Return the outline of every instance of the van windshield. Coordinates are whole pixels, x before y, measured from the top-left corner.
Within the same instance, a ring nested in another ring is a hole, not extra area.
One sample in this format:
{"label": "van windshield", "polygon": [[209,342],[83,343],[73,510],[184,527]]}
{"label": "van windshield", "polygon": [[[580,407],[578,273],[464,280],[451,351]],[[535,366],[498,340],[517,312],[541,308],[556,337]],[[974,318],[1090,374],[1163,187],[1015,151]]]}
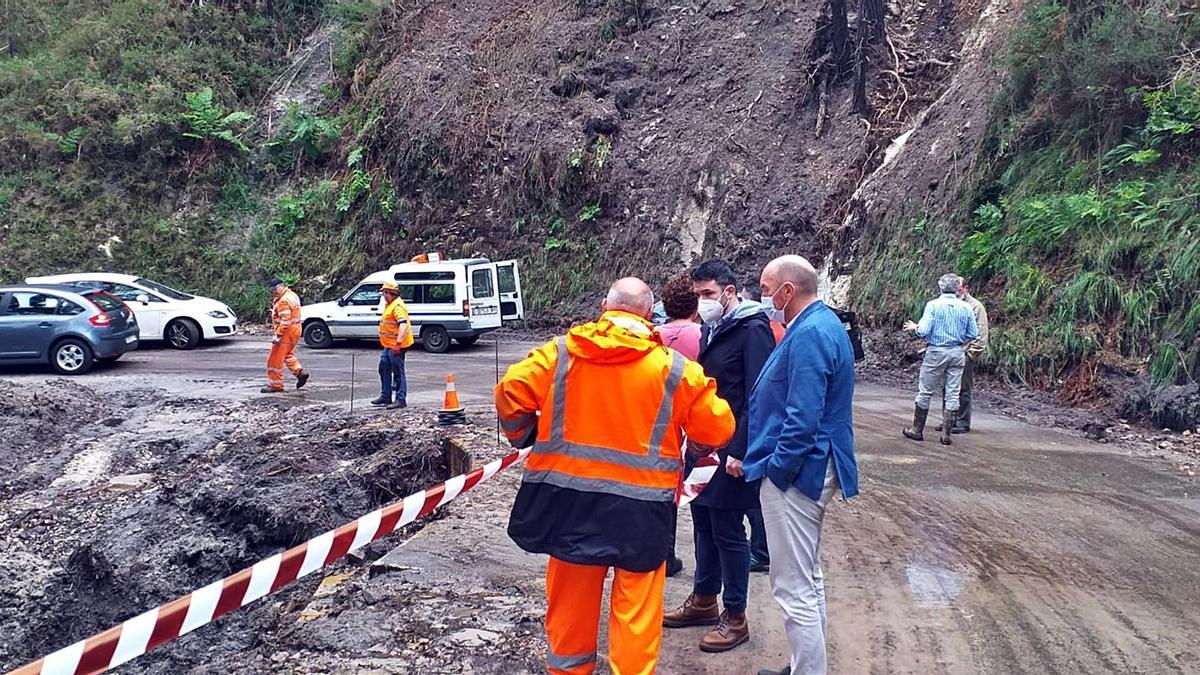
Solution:
{"label": "van windshield", "polygon": [[181,292],[154,281],[143,278],[137,278],[135,283],[146,288],[175,300],[189,300],[194,297]]}

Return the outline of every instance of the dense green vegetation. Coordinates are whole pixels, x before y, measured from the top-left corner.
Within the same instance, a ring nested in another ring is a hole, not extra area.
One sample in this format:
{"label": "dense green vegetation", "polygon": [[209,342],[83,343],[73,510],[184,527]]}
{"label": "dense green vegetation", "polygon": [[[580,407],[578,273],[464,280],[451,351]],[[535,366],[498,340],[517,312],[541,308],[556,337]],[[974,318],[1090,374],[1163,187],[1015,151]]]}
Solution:
{"label": "dense green vegetation", "polygon": [[147,0],[14,0],[4,5],[0,31],[0,148],[0,281],[84,266],[134,271],[220,296],[241,313],[261,314],[266,297],[260,282],[273,273],[312,277],[355,262],[357,224],[387,216],[389,199],[386,182],[377,181],[353,158],[363,153],[338,147],[342,128],[352,128],[357,112],[345,105],[345,81],[328,86],[320,113],[306,113],[293,106],[282,118],[264,119],[263,97],[286,70],[303,38],[323,21],[335,26],[335,61],[355,60],[381,9],[376,0],[210,0],[200,3]]}
{"label": "dense green vegetation", "polygon": [[[420,14],[420,2],[377,0],[207,0],[203,3],[150,0],[9,0],[0,13],[0,121],[0,283],[33,274],[84,268],[133,271],[223,299],[242,315],[261,315],[267,303],[262,282],[274,274],[300,279],[307,298],[326,296],[378,265],[432,245],[447,255],[491,254],[521,256],[529,277],[545,276],[549,281],[531,288],[525,301],[535,311],[578,297],[610,271],[589,262],[596,254],[597,221],[605,209],[604,183],[613,140],[605,135],[519,147],[494,142],[511,110],[525,105],[516,85],[530,81],[524,71],[549,67],[520,49],[544,32],[551,17],[519,13],[471,50],[472,65],[444,87],[443,119],[432,125],[427,114],[413,114],[428,102],[429,91],[387,81],[382,67],[404,47],[407,21]],[[321,78],[319,94],[305,90],[305,104],[278,109],[267,100],[269,93],[303,77],[304,66],[329,61],[333,76]],[[489,197],[489,222],[473,223],[456,237],[444,237],[448,222],[462,221],[466,197],[482,189]],[[634,21],[636,3],[603,3],[595,21]],[[326,40],[314,47],[304,41],[310,35]]]}
{"label": "dense green vegetation", "polygon": [[[1020,380],[1085,390],[1100,363],[1147,370],[1157,382],[1195,382],[1200,372],[1200,164],[1192,162],[1200,148],[1200,64],[1187,49],[1200,31],[1192,14],[1169,12],[1163,4],[1116,0],[1090,2],[1050,0],[1033,7],[1023,29],[1013,36],[1008,61],[1010,84],[995,105],[993,122],[971,191],[963,197],[956,220],[934,227],[920,216],[873,239],[867,249],[867,278],[857,297],[872,306],[875,321],[895,322],[914,314],[929,293],[931,267],[955,267],[972,280],[990,306],[995,329],[990,359],[997,372]],[[896,250],[921,251],[923,260],[896,264]]]}

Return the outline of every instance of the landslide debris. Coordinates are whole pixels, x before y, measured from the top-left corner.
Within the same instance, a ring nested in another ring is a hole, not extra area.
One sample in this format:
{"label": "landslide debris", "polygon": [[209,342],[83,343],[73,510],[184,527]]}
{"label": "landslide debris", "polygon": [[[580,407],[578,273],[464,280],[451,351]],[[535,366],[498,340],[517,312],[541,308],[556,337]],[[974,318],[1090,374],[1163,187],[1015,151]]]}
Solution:
{"label": "landslide debris", "polygon": [[[11,669],[215,580],[446,477],[441,432],[421,413],[363,419],[351,418],[334,408],[276,399],[234,403],[172,397],[151,389],[109,393],[61,380],[42,386],[0,384],[0,578],[0,669]],[[233,658],[259,644],[288,609],[304,602],[326,570],[262,601],[251,611],[238,612],[138,661],[139,666],[170,672],[203,665],[223,655]]]}

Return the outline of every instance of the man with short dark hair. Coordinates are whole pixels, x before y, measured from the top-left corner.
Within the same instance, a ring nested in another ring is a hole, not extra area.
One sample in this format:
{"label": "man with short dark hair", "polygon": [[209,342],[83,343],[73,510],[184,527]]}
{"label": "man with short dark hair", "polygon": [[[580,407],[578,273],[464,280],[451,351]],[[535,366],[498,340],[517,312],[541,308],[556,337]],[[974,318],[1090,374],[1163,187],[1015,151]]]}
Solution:
{"label": "man with short dark hair", "polygon": [[[717,380],[717,394],[731,406],[737,425],[733,440],[719,453],[721,465],[703,492],[691,504],[696,552],[693,592],[678,609],[664,616],[664,625],[671,628],[716,624],[701,640],[698,648],[709,653],[727,651],[750,639],[746,611],[750,563],[750,551],[743,520],[747,511],[758,506],[757,483],[744,481],[741,464],[746,451],[748,395],[775,344],[768,318],[754,302],[743,302],[737,295],[737,278],[727,262],[709,259],[691,272],[692,287],[699,300],[698,311],[703,322],[698,360],[707,375]],[[724,612],[720,607],[717,596],[723,592]]]}

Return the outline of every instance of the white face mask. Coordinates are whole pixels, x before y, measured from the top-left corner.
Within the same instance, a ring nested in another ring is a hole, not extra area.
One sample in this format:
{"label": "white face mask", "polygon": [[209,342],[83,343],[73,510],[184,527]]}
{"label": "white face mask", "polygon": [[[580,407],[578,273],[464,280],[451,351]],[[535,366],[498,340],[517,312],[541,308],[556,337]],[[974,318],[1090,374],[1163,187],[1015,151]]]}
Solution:
{"label": "white face mask", "polygon": [[724,308],[719,301],[702,297],[699,301],[698,312],[703,322],[708,323],[713,323],[721,319],[724,314]]}

